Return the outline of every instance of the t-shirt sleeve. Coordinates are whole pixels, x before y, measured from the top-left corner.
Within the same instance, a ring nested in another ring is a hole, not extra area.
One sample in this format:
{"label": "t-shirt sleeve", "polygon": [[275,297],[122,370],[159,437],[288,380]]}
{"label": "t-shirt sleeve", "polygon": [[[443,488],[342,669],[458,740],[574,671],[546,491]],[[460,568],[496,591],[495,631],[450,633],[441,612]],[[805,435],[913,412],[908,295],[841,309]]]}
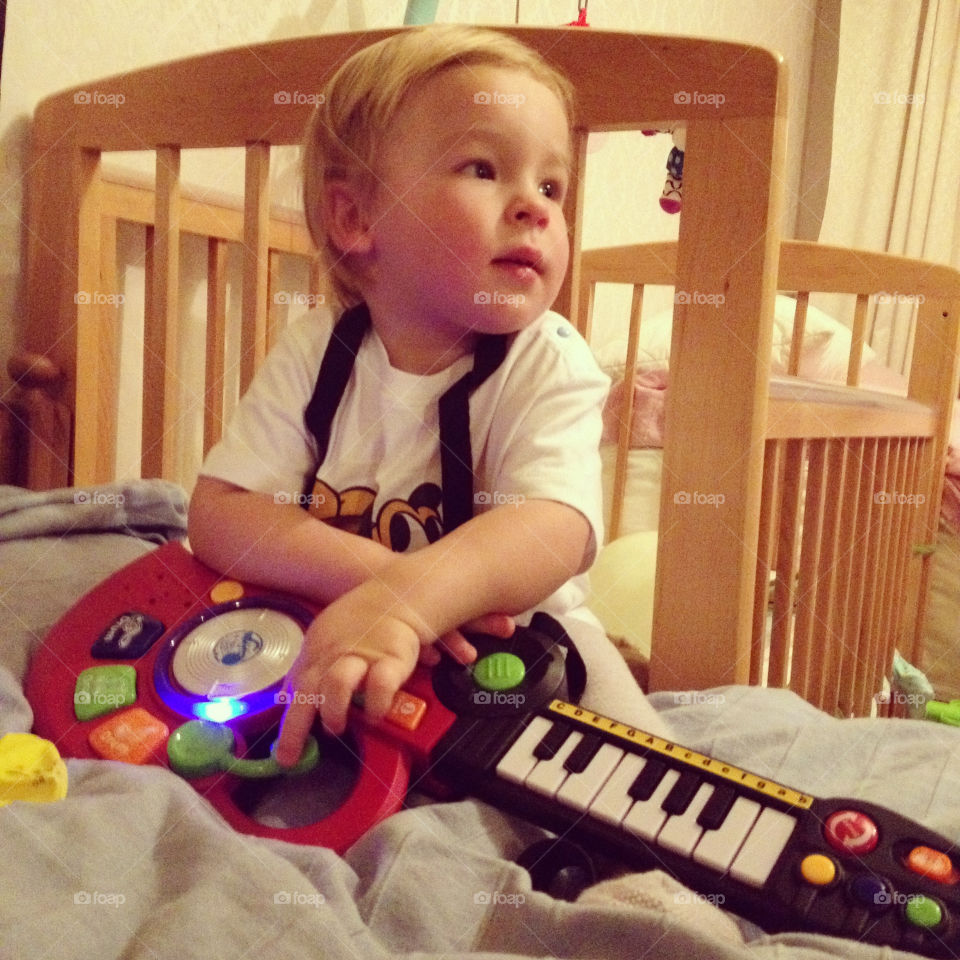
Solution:
{"label": "t-shirt sleeve", "polygon": [[602,430],[602,409],[609,389],[610,379],[600,370],[586,343],[566,321],[553,313],[530,344],[521,344],[524,352],[511,364],[501,400],[503,404],[491,429],[492,451],[490,481],[492,488],[477,499],[491,506],[514,502],[521,497],[555,500],[573,507],[588,519],[593,536],[586,555],[584,569],[592,563],[599,544],[603,542],[603,503],[599,447]]}
{"label": "t-shirt sleeve", "polygon": [[257,373],[239,404],[221,440],[209,452],[199,472],[253,491],[267,493],[290,503],[302,493],[306,478],[315,468],[316,446],[304,422],[304,411],[314,389],[320,358],[330,329],[323,317],[315,313],[287,327]]}

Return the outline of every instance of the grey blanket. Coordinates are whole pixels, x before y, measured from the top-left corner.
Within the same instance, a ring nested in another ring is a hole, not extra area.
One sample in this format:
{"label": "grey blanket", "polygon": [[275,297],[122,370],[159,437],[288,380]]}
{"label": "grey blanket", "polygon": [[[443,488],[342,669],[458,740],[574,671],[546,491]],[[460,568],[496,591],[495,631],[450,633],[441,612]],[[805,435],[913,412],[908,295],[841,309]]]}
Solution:
{"label": "grey blanket", "polygon": [[[68,797],[50,805],[14,803],[0,810],[0,959],[139,958],[380,958],[669,958],[896,957],[863,944],[808,934],[767,937],[653,873],[607,882],[570,904],[531,890],[529,875],[513,861],[542,831],[475,800],[414,805],[370,831],[342,858],[326,850],[236,834],[188,784],[165,769],[71,759]],[[916,721],[835,720],[784,691],[731,687],[694,697],[660,693],[651,699],[682,742],[821,796],[848,795],[883,803],[960,841],[960,730]],[[0,730],[28,729],[32,715],[20,691],[28,652],[73,600],[114,568],[151,547],[134,536],[88,530],[83,534],[48,534],[0,543]],[[597,704],[596,708],[616,716],[617,704]]]}

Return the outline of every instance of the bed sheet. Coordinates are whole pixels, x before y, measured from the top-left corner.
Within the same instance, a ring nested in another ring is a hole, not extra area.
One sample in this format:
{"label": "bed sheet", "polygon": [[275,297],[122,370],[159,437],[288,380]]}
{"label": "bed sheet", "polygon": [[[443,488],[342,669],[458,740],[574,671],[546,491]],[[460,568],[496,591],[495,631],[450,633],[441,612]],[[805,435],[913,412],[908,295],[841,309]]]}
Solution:
{"label": "bed sheet", "polygon": [[[415,804],[372,830],[342,858],[327,850],[247,837],[233,832],[187,783],[164,769],[71,759],[68,797],[53,804],[14,803],[0,810],[0,888],[0,958],[186,958],[210,956],[308,958],[612,958],[742,957],[863,958],[881,955],[872,947],[815,935],[758,936],[750,925],[733,925],[717,908],[650,873],[599,886],[571,904],[531,890],[528,874],[512,862],[542,831],[477,801]],[[939,725],[887,720],[840,721],[822,714],[786,691],[732,687],[698,693],[654,694],[653,703],[680,741],[822,796],[842,794],[866,797],[921,820],[959,842],[960,731]],[[4,618],[0,625],[0,730],[28,729],[31,716],[20,689],[28,652],[69,604],[104,573],[150,548],[133,526],[128,533],[49,534],[0,542]],[[616,705],[594,705],[616,716]]]}

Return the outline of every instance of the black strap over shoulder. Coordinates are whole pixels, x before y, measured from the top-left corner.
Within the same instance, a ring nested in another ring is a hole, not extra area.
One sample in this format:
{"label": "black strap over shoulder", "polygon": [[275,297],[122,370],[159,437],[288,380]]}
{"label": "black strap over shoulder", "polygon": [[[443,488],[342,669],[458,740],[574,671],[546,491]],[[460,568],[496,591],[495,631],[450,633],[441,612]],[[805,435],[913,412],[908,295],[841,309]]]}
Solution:
{"label": "black strap over shoulder", "polygon": [[[448,533],[473,516],[474,494],[473,456],[471,450],[469,397],[499,367],[505,357],[508,343],[508,335],[483,335],[478,339],[472,369],[449,388],[439,400],[440,455],[441,465],[442,513],[444,532]],[[333,421],[351,375],[358,351],[371,322],[368,307],[363,302],[345,311],[336,322],[320,365],[317,382],[304,414],[306,426],[317,441],[318,457],[313,473],[306,478],[305,492],[310,492],[316,471],[324,461],[328,451]]]}
{"label": "black strap over shoulder", "polygon": [[506,335],[489,335],[480,338],[475,351],[473,368],[449,388],[439,400],[440,449],[444,530],[448,533],[472,517],[474,502],[474,468],[471,444],[469,400],[471,393],[485,381],[500,365],[506,355],[507,339]]}
{"label": "black strap over shoulder", "polygon": [[[324,462],[328,450],[333,420],[347,386],[359,348],[370,323],[370,317],[367,305],[362,303],[342,313],[335,325],[321,363],[315,388],[304,414],[306,425],[316,440],[318,447],[318,458],[315,469]],[[313,476],[309,476],[306,483],[312,485]]]}

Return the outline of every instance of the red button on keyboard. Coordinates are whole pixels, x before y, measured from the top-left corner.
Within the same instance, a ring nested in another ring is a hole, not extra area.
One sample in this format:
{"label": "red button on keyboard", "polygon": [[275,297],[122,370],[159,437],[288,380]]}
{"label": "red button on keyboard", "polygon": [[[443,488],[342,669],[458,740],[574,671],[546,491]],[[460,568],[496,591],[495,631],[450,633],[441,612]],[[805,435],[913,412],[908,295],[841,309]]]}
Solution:
{"label": "red button on keyboard", "polygon": [[867,815],[855,810],[840,810],[828,817],[824,825],[824,835],[829,845],[839,853],[853,855],[863,855],[869,853],[878,845],[879,833],[876,825]]}

